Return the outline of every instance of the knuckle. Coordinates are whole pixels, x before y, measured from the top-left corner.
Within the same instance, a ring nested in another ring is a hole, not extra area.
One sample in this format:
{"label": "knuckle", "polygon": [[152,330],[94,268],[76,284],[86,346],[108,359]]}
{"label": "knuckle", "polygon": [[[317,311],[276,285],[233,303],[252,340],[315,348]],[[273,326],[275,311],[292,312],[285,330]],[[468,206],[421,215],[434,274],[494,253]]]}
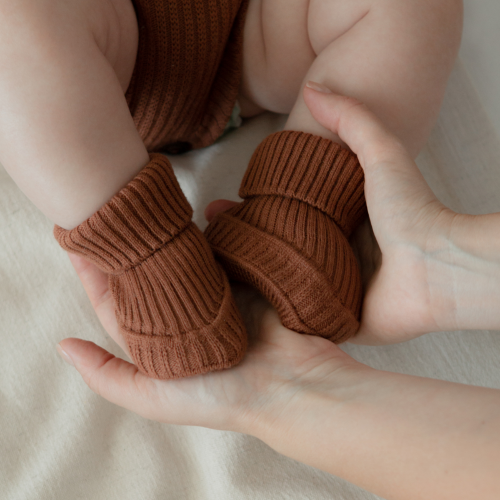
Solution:
{"label": "knuckle", "polygon": [[98,370],[93,370],[91,371],[86,371],[81,374],[84,381],[87,386],[95,393],[101,397],[100,380],[99,382],[100,377],[98,375]]}
{"label": "knuckle", "polygon": [[107,382],[104,374],[105,370],[109,363],[113,361],[116,358],[114,356],[108,353],[101,362],[98,366],[90,370],[87,370],[81,373],[84,381],[93,392],[100,396],[105,397],[105,387]]}

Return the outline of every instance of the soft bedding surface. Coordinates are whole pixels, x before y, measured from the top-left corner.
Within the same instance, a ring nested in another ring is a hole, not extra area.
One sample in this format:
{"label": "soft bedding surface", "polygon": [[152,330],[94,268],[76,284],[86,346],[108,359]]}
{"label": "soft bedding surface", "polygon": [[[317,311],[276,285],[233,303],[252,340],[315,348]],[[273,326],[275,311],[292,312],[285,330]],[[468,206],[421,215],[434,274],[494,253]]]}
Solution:
{"label": "soft bedding surface", "polygon": [[[118,355],[119,351],[100,326],[67,257],[52,237],[52,225],[22,194],[4,170],[0,168],[0,498],[11,500],[145,499],[194,500],[306,499],[367,500],[377,497],[332,476],[279,455],[257,439],[237,433],[213,431],[203,428],[165,425],[143,419],[92,394],[75,370],[63,363],[56,354],[55,344],[69,335],[91,340]],[[459,60],[452,75],[439,119],[427,146],[418,159],[419,166],[439,199],[457,211],[479,214],[500,210],[500,142],[462,64]],[[344,349],[357,359],[376,368],[500,389],[500,332],[477,331],[431,334],[404,344],[377,348],[343,345]],[[221,197],[237,199],[238,186],[254,148],[265,136],[281,127],[285,118],[269,114],[253,119],[211,147],[171,158],[183,188],[195,210],[195,221],[204,228],[203,209],[209,201]]]}

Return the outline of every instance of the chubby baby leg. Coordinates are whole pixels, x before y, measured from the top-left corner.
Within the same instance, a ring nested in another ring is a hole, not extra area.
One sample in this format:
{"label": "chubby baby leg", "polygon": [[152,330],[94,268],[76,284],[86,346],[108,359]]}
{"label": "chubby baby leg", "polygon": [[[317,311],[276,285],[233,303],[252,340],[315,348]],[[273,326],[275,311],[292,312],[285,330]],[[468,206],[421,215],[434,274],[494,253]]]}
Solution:
{"label": "chubby baby leg", "polygon": [[192,211],[177,182],[168,159],[157,153],[149,154],[136,129],[126,102],[125,93],[133,71],[138,40],[134,9],[129,0],[102,2],[95,0],[22,0],[13,3],[2,0],[0,43],[0,161],[25,193],[56,225],[54,233],[59,243],[67,250],[84,256],[109,275],[110,290],[115,300],[117,320],[134,361],[142,371],[156,378],[175,378],[228,368],[241,360],[246,348],[245,332],[225,275],[214,259],[208,244],[191,219]]}
{"label": "chubby baby leg", "polygon": [[[310,80],[320,83],[340,94],[356,98],[365,103],[403,143],[415,158],[425,143],[438,115],[448,79],[457,55],[461,39],[463,11],[462,0],[368,0],[357,2],[346,0],[310,0],[308,18],[308,32],[311,46],[316,56],[302,82]],[[312,133],[340,142],[333,134],[319,125],[312,117],[299,90],[297,100],[291,112],[285,128]]]}
{"label": "chubby baby leg", "polygon": [[149,161],[146,149],[134,125],[124,97],[124,92],[132,75],[137,47],[138,30],[132,5],[127,1],[120,1],[121,14],[119,19],[110,2],[94,0],[22,0],[18,2],[1,1],[4,5],[0,12],[0,64],[2,68],[0,79],[0,161],[29,199],[52,221],[67,229],[75,227],[98,209],[141,170]]}
{"label": "chubby baby leg", "polygon": [[[303,33],[304,49],[293,46],[302,31],[300,22],[292,31],[296,36],[284,41],[287,32],[282,30],[262,30],[270,34],[265,41],[268,64],[260,79],[247,85],[262,107],[269,107],[274,87],[283,95],[275,104],[286,103],[286,94],[295,83],[297,98],[283,132],[279,132],[265,139],[252,158],[240,190],[243,202],[213,219],[206,233],[214,251],[224,264],[229,275],[255,285],[277,309],[284,325],[302,333],[320,335],[335,342],[342,342],[354,334],[358,329],[362,297],[359,270],[347,238],[366,215],[362,170],[354,154],[341,147],[341,140],[319,125],[312,117],[302,97],[303,84],[308,80],[316,81],[342,94],[356,97],[369,105],[415,156],[421,149],[436,118],[460,40],[462,11],[460,1],[375,0],[363,2],[344,0],[309,0],[306,37]],[[300,79],[295,78],[293,54],[301,66],[310,58],[310,67]],[[283,0],[262,0],[268,14],[277,13]],[[283,17],[291,17],[290,11],[282,10]],[[283,74],[293,76],[284,81]]]}

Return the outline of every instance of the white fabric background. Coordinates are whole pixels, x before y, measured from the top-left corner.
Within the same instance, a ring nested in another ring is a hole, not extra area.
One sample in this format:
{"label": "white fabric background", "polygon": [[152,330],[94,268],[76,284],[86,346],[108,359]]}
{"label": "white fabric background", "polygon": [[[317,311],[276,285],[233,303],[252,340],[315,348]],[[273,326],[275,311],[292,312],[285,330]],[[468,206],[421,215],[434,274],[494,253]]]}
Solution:
{"label": "white fabric background", "polygon": [[465,20],[460,55],[480,96],[481,101],[488,111],[490,117],[498,133],[500,133],[500,101],[498,94],[500,87],[500,31],[499,27],[500,21],[500,2],[496,0],[464,0],[464,8]]}
{"label": "white fabric background", "polygon": [[[0,497],[10,500],[128,500],[136,499],[159,500],[296,500],[300,499],[373,500],[375,496],[332,476],[279,455],[257,439],[239,434],[198,428],[166,425],[144,420],[97,397],[85,385],[76,371],[63,363],[56,354],[55,344],[69,335],[91,340],[118,355],[118,350],[100,326],[67,257],[52,237],[52,224],[36,210],[0,166]],[[456,210],[472,213],[500,212],[500,142],[469,77],[459,60],[451,78],[442,111],[428,145],[417,161],[439,199]],[[500,389],[500,333],[483,331],[432,334],[401,345],[374,348],[345,345],[344,349],[358,360],[377,368]],[[202,209],[212,199],[223,197],[234,198],[250,155],[264,137],[282,125],[283,117],[267,115],[254,119],[212,147],[173,159],[181,184],[196,211],[196,221],[203,227]]]}

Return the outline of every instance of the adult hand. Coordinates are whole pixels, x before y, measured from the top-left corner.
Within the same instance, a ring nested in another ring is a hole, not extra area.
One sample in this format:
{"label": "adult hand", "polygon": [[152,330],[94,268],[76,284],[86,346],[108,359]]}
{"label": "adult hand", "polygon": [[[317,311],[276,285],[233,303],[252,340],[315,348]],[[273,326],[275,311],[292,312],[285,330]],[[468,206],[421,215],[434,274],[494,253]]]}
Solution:
{"label": "adult hand", "polygon": [[500,222],[500,214],[477,216],[457,214],[440,203],[425,181],[416,164],[397,138],[361,103],[353,99],[336,95],[325,88],[313,84],[304,88],[305,100],[314,118],[326,128],[334,132],[357,154],[365,175],[365,195],[371,224],[382,255],[380,265],[367,287],[363,306],[361,327],[352,342],[374,344],[399,342],[430,332],[466,329],[500,329],[500,313],[495,299],[500,285],[500,260],[497,253],[500,246],[500,239],[497,235]]}
{"label": "adult hand", "polygon": [[[337,95],[314,83],[314,89],[307,86],[303,89],[305,101],[315,119],[324,127],[340,137],[358,157],[365,174],[365,195],[370,219],[375,237],[381,252],[377,268],[366,286],[360,330],[349,342],[374,345],[400,342],[431,332],[467,329],[500,329],[500,312],[493,299],[500,284],[500,262],[494,249],[500,248],[499,238],[494,237],[500,222],[498,214],[478,217],[457,214],[440,203],[427,184],[413,159],[396,137],[390,133],[366,106],[354,99]],[[208,205],[205,213],[209,220],[218,212],[230,208],[235,202],[219,200]],[[373,258],[361,260],[362,266],[373,267]],[[365,235],[356,241],[369,247],[370,242]]]}
{"label": "adult hand", "polygon": [[436,281],[446,277],[436,256],[447,250],[447,238],[452,231],[457,215],[440,203],[430,189],[412,158],[398,139],[386,129],[364,104],[354,99],[333,94],[323,87],[315,87],[323,92],[305,87],[304,96],[307,104],[314,117],[322,126],[337,133],[357,156],[365,174],[365,195],[372,228],[382,254],[379,266],[366,289],[360,330],[352,341],[371,344],[388,343],[403,341],[431,331],[440,331],[447,328],[440,322],[444,312],[453,309],[453,289],[445,290],[450,283]]}
{"label": "adult hand", "polygon": [[[345,479],[384,498],[403,498],[414,500],[423,498],[464,500],[472,498],[497,499],[500,488],[497,470],[500,445],[500,391],[374,370],[353,360],[332,343],[322,338],[297,334],[283,327],[275,313],[261,301],[252,301],[247,294],[245,301],[262,321],[259,329],[250,328],[249,348],[242,362],[232,369],[178,380],[162,381],[151,379],[139,373],[135,366],[114,356],[92,343],[76,339],[66,339],[59,344],[90,388],[110,401],[148,418],[167,423],[202,426],[241,432],[255,436],[282,454]],[[114,304],[108,289],[106,275],[80,257],[71,256],[71,260],[105,329],[124,348],[114,313]]]}
{"label": "adult hand", "polygon": [[[57,348],[64,359],[75,367],[92,390],[106,399],[147,418],[165,423],[202,426],[216,429],[233,430],[252,434],[252,429],[262,426],[285,412],[293,422],[295,412],[287,412],[288,405],[317,380],[336,382],[335,372],[341,368],[357,366],[362,370],[372,370],[358,363],[329,341],[318,337],[300,335],[283,327],[274,311],[252,290],[246,288],[238,290],[239,306],[246,318],[250,318],[248,351],[240,364],[230,369],[182,379],[162,381],[149,378],[138,371],[135,365],[116,357],[93,343],[78,339],[64,339]],[[122,338],[115,315],[113,298],[109,292],[107,275],[81,257],[69,254],[70,259],[105,330],[127,352],[127,347]]]}

